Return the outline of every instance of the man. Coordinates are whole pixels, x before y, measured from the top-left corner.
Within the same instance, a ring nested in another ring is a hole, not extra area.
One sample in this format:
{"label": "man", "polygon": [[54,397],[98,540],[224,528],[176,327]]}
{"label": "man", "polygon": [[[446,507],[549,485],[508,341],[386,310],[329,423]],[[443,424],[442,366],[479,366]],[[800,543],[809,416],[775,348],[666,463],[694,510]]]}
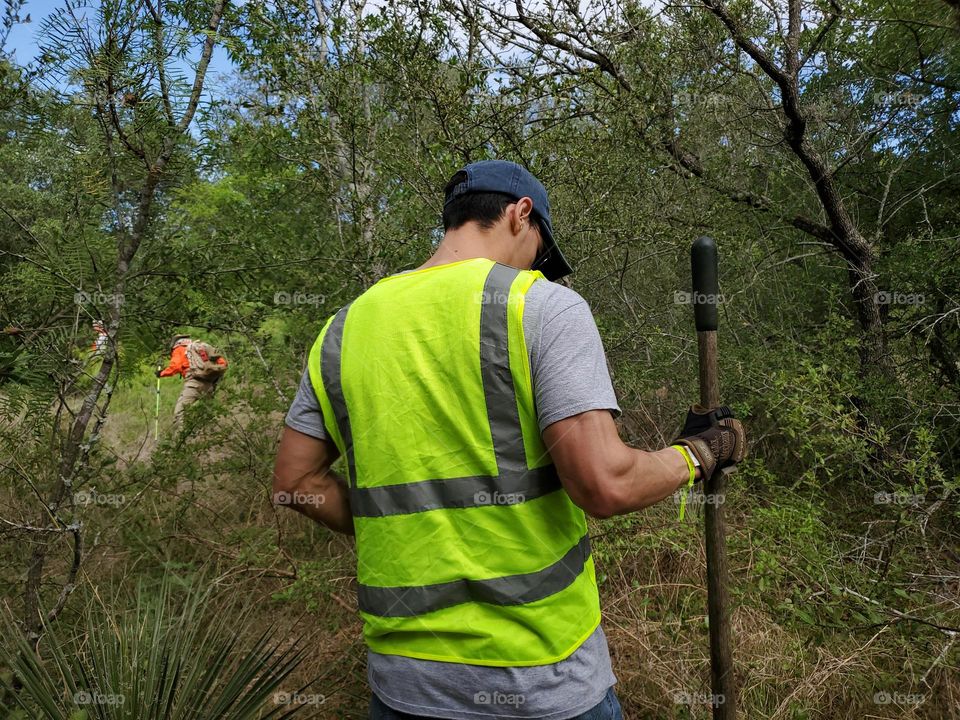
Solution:
{"label": "man", "polygon": [[212,395],[219,381],[225,372],[228,364],[226,358],[212,346],[205,342],[192,340],[189,335],[176,335],[170,343],[170,361],[166,368],[155,371],[156,377],[169,377],[178,374],[185,380],[174,411],[175,426],[182,426],[185,409],[200,398]]}
{"label": "man", "polygon": [[92,355],[101,355],[104,353],[109,337],[103,324],[102,321],[94,320],[92,324],[93,330],[95,334],[95,338],[90,347],[90,351]]}
{"label": "man", "polygon": [[[572,271],[554,241],[546,190],[525,168],[501,160],[467,165],[446,185],[443,218],[445,234],[434,255],[417,269],[385,278],[328,320],[315,344],[281,438],[273,483],[274,499],[335,530],[357,535],[358,597],[367,648],[372,718],[519,718],[604,720],[621,718],[600,611],[585,514],[604,517],[644,508],[745,455],[744,429],[728,412],[691,412],[679,444],[652,453],[633,449],[621,442],[613,417],[620,416],[597,327],[582,297],[554,281]],[[345,452],[346,478],[329,468]]]}

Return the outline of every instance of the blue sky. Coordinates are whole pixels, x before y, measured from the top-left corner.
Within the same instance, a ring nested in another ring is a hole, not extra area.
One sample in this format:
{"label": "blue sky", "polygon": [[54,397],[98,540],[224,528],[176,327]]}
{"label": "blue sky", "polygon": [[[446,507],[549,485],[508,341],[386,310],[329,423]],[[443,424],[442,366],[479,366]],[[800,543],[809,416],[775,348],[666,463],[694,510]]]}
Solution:
{"label": "blue sky", "polygon": [[60,3],[47,0],[28,0],[21,12],[21,17],[25,17],[28,13],[32,18],[32,22],[27,24],[22,23],[14,26],[11,31],[4,50],[14,56],[18,64],[22,65],[35,58],[37,54],[37,47],[36,34],[39,30],[40,26],[39,20],[52,12]]}
{"label": "blue sky", "polygon": [[[58,8],[63,7],[63,0],[28,0],[20,12],[21,18],[31,16],[31,23],[19,23],[13,27],[7,40],[4,51],[12,56],[18,65],[25,65],[36,59],[39,53],[38,44],[38,35],[41,29],[41,21]],[[214,74],[213,79],[218,85],[221,78],[231,73],[232,66],[224,50],[218,47],[215,51],[211,64],[211,70]]]}

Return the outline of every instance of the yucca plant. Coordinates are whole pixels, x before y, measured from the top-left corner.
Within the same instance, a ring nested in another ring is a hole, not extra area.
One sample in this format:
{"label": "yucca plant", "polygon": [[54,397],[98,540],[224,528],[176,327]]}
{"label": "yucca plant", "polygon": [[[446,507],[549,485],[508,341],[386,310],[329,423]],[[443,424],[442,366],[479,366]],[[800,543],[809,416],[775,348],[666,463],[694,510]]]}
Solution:
{"label": "yucca plant", "polygon": [[138,588],[132,610],[117,616],[92,603],[84,614],[84,632],[78,637],[61,626],[47,627],[38,657],[7,618],[3,659],[18,682],[15,690],[9,678],[3,678],[8,706],[3,717],[55,720],[238,720],[292,717],[301,707],[267,702],[302,659],[304,650],[295,642],[285,647],[273,628],[265,630],[251,642],[243,645],[235,631],[243,626],[247,613],[240,610],[205,612],[211,591],[186,590],[182,598],[177,598],[166,578],[158,589]]}

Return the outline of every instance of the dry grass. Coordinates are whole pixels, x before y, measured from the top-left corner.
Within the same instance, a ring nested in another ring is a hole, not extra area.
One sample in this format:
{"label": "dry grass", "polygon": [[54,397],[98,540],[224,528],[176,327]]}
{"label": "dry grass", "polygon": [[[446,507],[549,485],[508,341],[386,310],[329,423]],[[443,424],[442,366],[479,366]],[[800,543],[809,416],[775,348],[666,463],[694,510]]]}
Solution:
{"label": "dry grass", "polygon": [[[302,718],[365,718],[369,694],[360,621],[356,614],[352,540],[336,536],[293,513],[275,509],[269,502],[269,470],[281,414],[265,419],[249,409],[234,404],[235,411],[196,433],[190,448],[178,455],[157,448],[156,465],[130,482],[124,506],[87,508],[88,546],[78,597],[95,595],[98,586],[125,586],[168,570],[193,578],[198,567],[209,567],[223,607],[240,597],[252,612],[236,632],[251,639],[267,625],[277,625],[281,637],[303,644],[308,657],[285,688],[323,695],[324,704],[307,708]],[[919,720],[960,718],[957,644],[948,648],[949,636],[931,630],[911,643],[904,640],[904,625],[894,619],[871,629],[852,624],[847,632],[784,623],[763,600],[786,590],[776,586],[760,592],[758,547],[777,553],[781,563],[792,572],[789,543],[756,524],[746,493],[736,494],[728,509],[735,608],[733,622],[741,717],[777,720],[891,718]],[[704,560],[700,512],[679,525],[674,504],[669,501],[635,516],[591,523],[607,634],[625,718],[708,718],[706,702],[685,702],[710,696]],[[111,417],[105,436],[119,454],[130,447],[130,435],[143,436],[152,420],[138,407]],[[147,439],[132,456],[148,467],[153,449]],[[890,693],[893,703],[876,703],[874,693]],[[919,703],[899,701],[923,687]],[[17,505],[16,495],[5,495],[4,505]],[[172,457],[187,465],[170,468]]]}

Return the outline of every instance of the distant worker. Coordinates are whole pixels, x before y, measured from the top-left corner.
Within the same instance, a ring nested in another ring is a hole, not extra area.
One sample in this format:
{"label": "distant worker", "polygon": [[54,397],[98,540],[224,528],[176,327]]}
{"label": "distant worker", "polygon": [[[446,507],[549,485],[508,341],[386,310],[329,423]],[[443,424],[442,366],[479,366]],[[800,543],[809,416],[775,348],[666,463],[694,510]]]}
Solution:
{"label": "distant worker", "polygon": [[93,355],[102,355],[106,347],[109,338],[104,325],[101,321],[97,320],[92,322],[92,324],[95,335],[96,336],[90,348]]}
{"label": "distant worker", "polygon": [[[383,278],[328,319],[312,349],[298,393],[287,416],[274,471],[274,503],[285,504],[332,529],[356,536],[358,602],[368,654],[371,720],[512,718],[621,720],[605,634],[586,514],[602,518],[643,509],[745,457],[745,430],[726,408],[693,408],[675,445],[649,452],[629,447],[620,439],[614,418],[620,415],[599,333],[585,299],[556,280],[572,272],[554,240],[546,189],[528,170],[507,161],[484,161],[465,166],[445,187],[442,242],[419,268]],[[345,457],[343,478],[330,468],[340,455]]]}
{"label": "distant worker", "polygon": [[203,341],[191,339],[189,335],[175,335],[170,346],[170,361],[167,367],[155,373],[157,377],[170,377],[177,374],[181,375],[185,380],[174,411],[174,420],[177,427],[181,426],[185,409],[199,398],[212,395],[219,381],[225,373],[228,365],[226,358],[215,347]]}

